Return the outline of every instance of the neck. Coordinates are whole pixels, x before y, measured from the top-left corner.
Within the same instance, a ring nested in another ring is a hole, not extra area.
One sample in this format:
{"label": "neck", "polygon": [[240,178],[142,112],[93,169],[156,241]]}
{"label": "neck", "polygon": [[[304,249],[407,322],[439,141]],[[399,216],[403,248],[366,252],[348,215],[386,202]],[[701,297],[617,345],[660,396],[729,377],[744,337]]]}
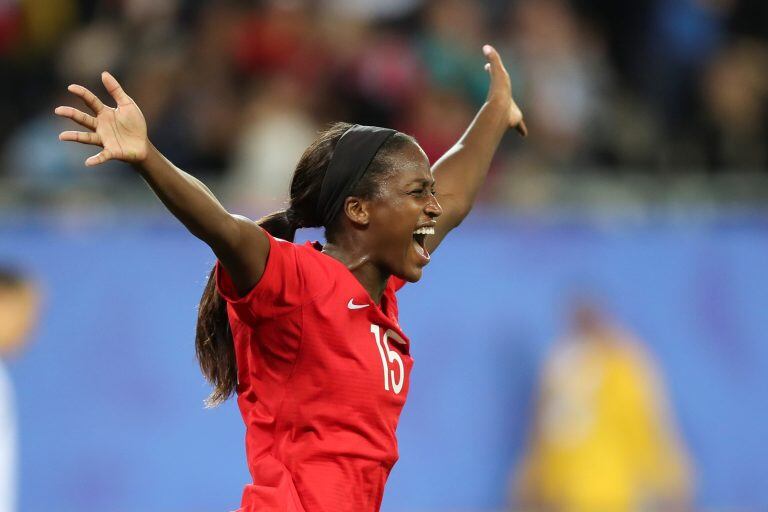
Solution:
{"label": "neck", "polygon": [[367,291],[370,296],[376,304],[380,303],[389,275],[372,262],[369,251],[365,249],[365,245],[358,242],[354,243],[350,240],[338,239],[333,243],[327,242],[323,248],[323,252],[344,264]]}

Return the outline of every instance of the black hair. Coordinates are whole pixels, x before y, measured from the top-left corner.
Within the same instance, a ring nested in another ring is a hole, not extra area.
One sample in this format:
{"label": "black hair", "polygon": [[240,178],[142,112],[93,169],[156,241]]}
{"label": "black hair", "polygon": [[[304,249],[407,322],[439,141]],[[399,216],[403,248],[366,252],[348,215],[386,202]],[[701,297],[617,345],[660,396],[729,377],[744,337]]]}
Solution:
{"label": "black hair", "polygon": [[[288,208],[268,215],[259,220],[258,224],[274,237],[292,241],[298,228],[325,227],[325,238],[332,243],[340,225],[340,214],[330,226],[321,226],[321,220],[317,218],[317,204],[324,176],[340,137],[353,125],[346,123],[335,123],[321,133],[317,139],[305,150],[295,169],[290,187]],[[237,372],[234,345],[225,302],[216,289],[215,272],[211,271],[200,301],[195,342],[196,355],[203,375],[214,388],[205,402],[208,407],[219,405],[231,396],[237,389]],[[368,199],[376,196],[382,184],[393,170],[392,157],[409,144],[416,144],[415,140],[410,136],[397,132],[384,143],[372,161],[367,170],[350,195]]]}

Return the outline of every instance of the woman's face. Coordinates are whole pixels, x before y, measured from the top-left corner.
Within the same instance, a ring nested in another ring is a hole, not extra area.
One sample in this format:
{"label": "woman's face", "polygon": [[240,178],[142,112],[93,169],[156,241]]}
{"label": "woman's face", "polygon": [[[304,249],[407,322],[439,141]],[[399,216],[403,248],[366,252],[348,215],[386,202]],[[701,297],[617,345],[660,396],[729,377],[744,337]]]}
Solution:
{"label": "woman's face", "polygon": [[390,273],[411,282],[418,281],[421,277],[423,268],[429,261],[429,255],[424,246],[425,237],[434,232],[437,217],[441,214],[442,210],[434,194],[434,178],[430,169],[428,158],[417,144],[409,144],[391,158],[393,170],[382,184],[376,197],[369,200],[369,221],[368,228],[371,246],[371,254],[373,262]]}

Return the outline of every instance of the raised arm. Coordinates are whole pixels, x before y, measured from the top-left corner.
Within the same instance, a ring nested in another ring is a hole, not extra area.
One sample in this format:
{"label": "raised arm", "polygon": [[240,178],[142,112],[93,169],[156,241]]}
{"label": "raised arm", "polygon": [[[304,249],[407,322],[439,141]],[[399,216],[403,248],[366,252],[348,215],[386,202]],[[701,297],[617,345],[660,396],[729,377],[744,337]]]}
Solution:
{"label": "raised arm", "polygon": [[102,150],[85,161],[86,166],[94,166],[110,160],[120,160],[131,164],[144,179],[167,208],[190,232],[209,246],[230,274],[239,292],[245,293],[257,283],[263,273],[269,251],[269,242],[263,231],[252,220],[228,213],[207,187],[197,179],[174,166],[148,140],[146,122],[139,108],[110,73],[104,72],[102,76],[103,84],[117,104],[116,108],[109,107],[90,91],[79,85],[69,85],[69,91],[80,97],[92,111],[91,115],[69,106],[60,106],[55,109],[56,114],[73,120],[89,131],[64,131],[58,139],[100,146]]}
{"label": "raised arm", "polygon": [[489,45],[484,45],[483,51],[488,61],[484,68],[490,73],[491,80],[486,101],[458,142],[439,159],[432,167],[436,182],[436,190],[443,212],[437,223],[435,235],[426,238],[427,248],[431,254],[442,241],[449,231],[457,227],[470,211],[480,188],[486,176],[494,154],[503,135],[509,127],[514,127],[522,136],[526,136],[527,132],[522,113],[512,98],[510,79],[497,51]]}

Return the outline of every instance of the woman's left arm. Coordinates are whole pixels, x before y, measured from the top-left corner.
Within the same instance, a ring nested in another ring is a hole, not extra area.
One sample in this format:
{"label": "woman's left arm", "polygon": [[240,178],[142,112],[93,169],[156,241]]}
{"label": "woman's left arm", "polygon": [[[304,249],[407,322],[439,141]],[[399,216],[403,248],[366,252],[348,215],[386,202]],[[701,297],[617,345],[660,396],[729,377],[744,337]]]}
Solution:
{"label": "woman's left arm", "polygon": [[489,45],[484,45],[483,50],[488,62],[485,66],[491,77],[488,95],[486,101],[458,142],[439,159],[432,167],[436,182],[436,192],[443,211],[435,228],[435,235],[427,237],[426,243],[429,253],[433,252],[448,232],[459,225],[471,209],[477,194],[486,176],[494,154],[503,135],[509,127],[513,127],[523,136],[528,135],[521,111],[512,98],[510,79],[497,51]]}

